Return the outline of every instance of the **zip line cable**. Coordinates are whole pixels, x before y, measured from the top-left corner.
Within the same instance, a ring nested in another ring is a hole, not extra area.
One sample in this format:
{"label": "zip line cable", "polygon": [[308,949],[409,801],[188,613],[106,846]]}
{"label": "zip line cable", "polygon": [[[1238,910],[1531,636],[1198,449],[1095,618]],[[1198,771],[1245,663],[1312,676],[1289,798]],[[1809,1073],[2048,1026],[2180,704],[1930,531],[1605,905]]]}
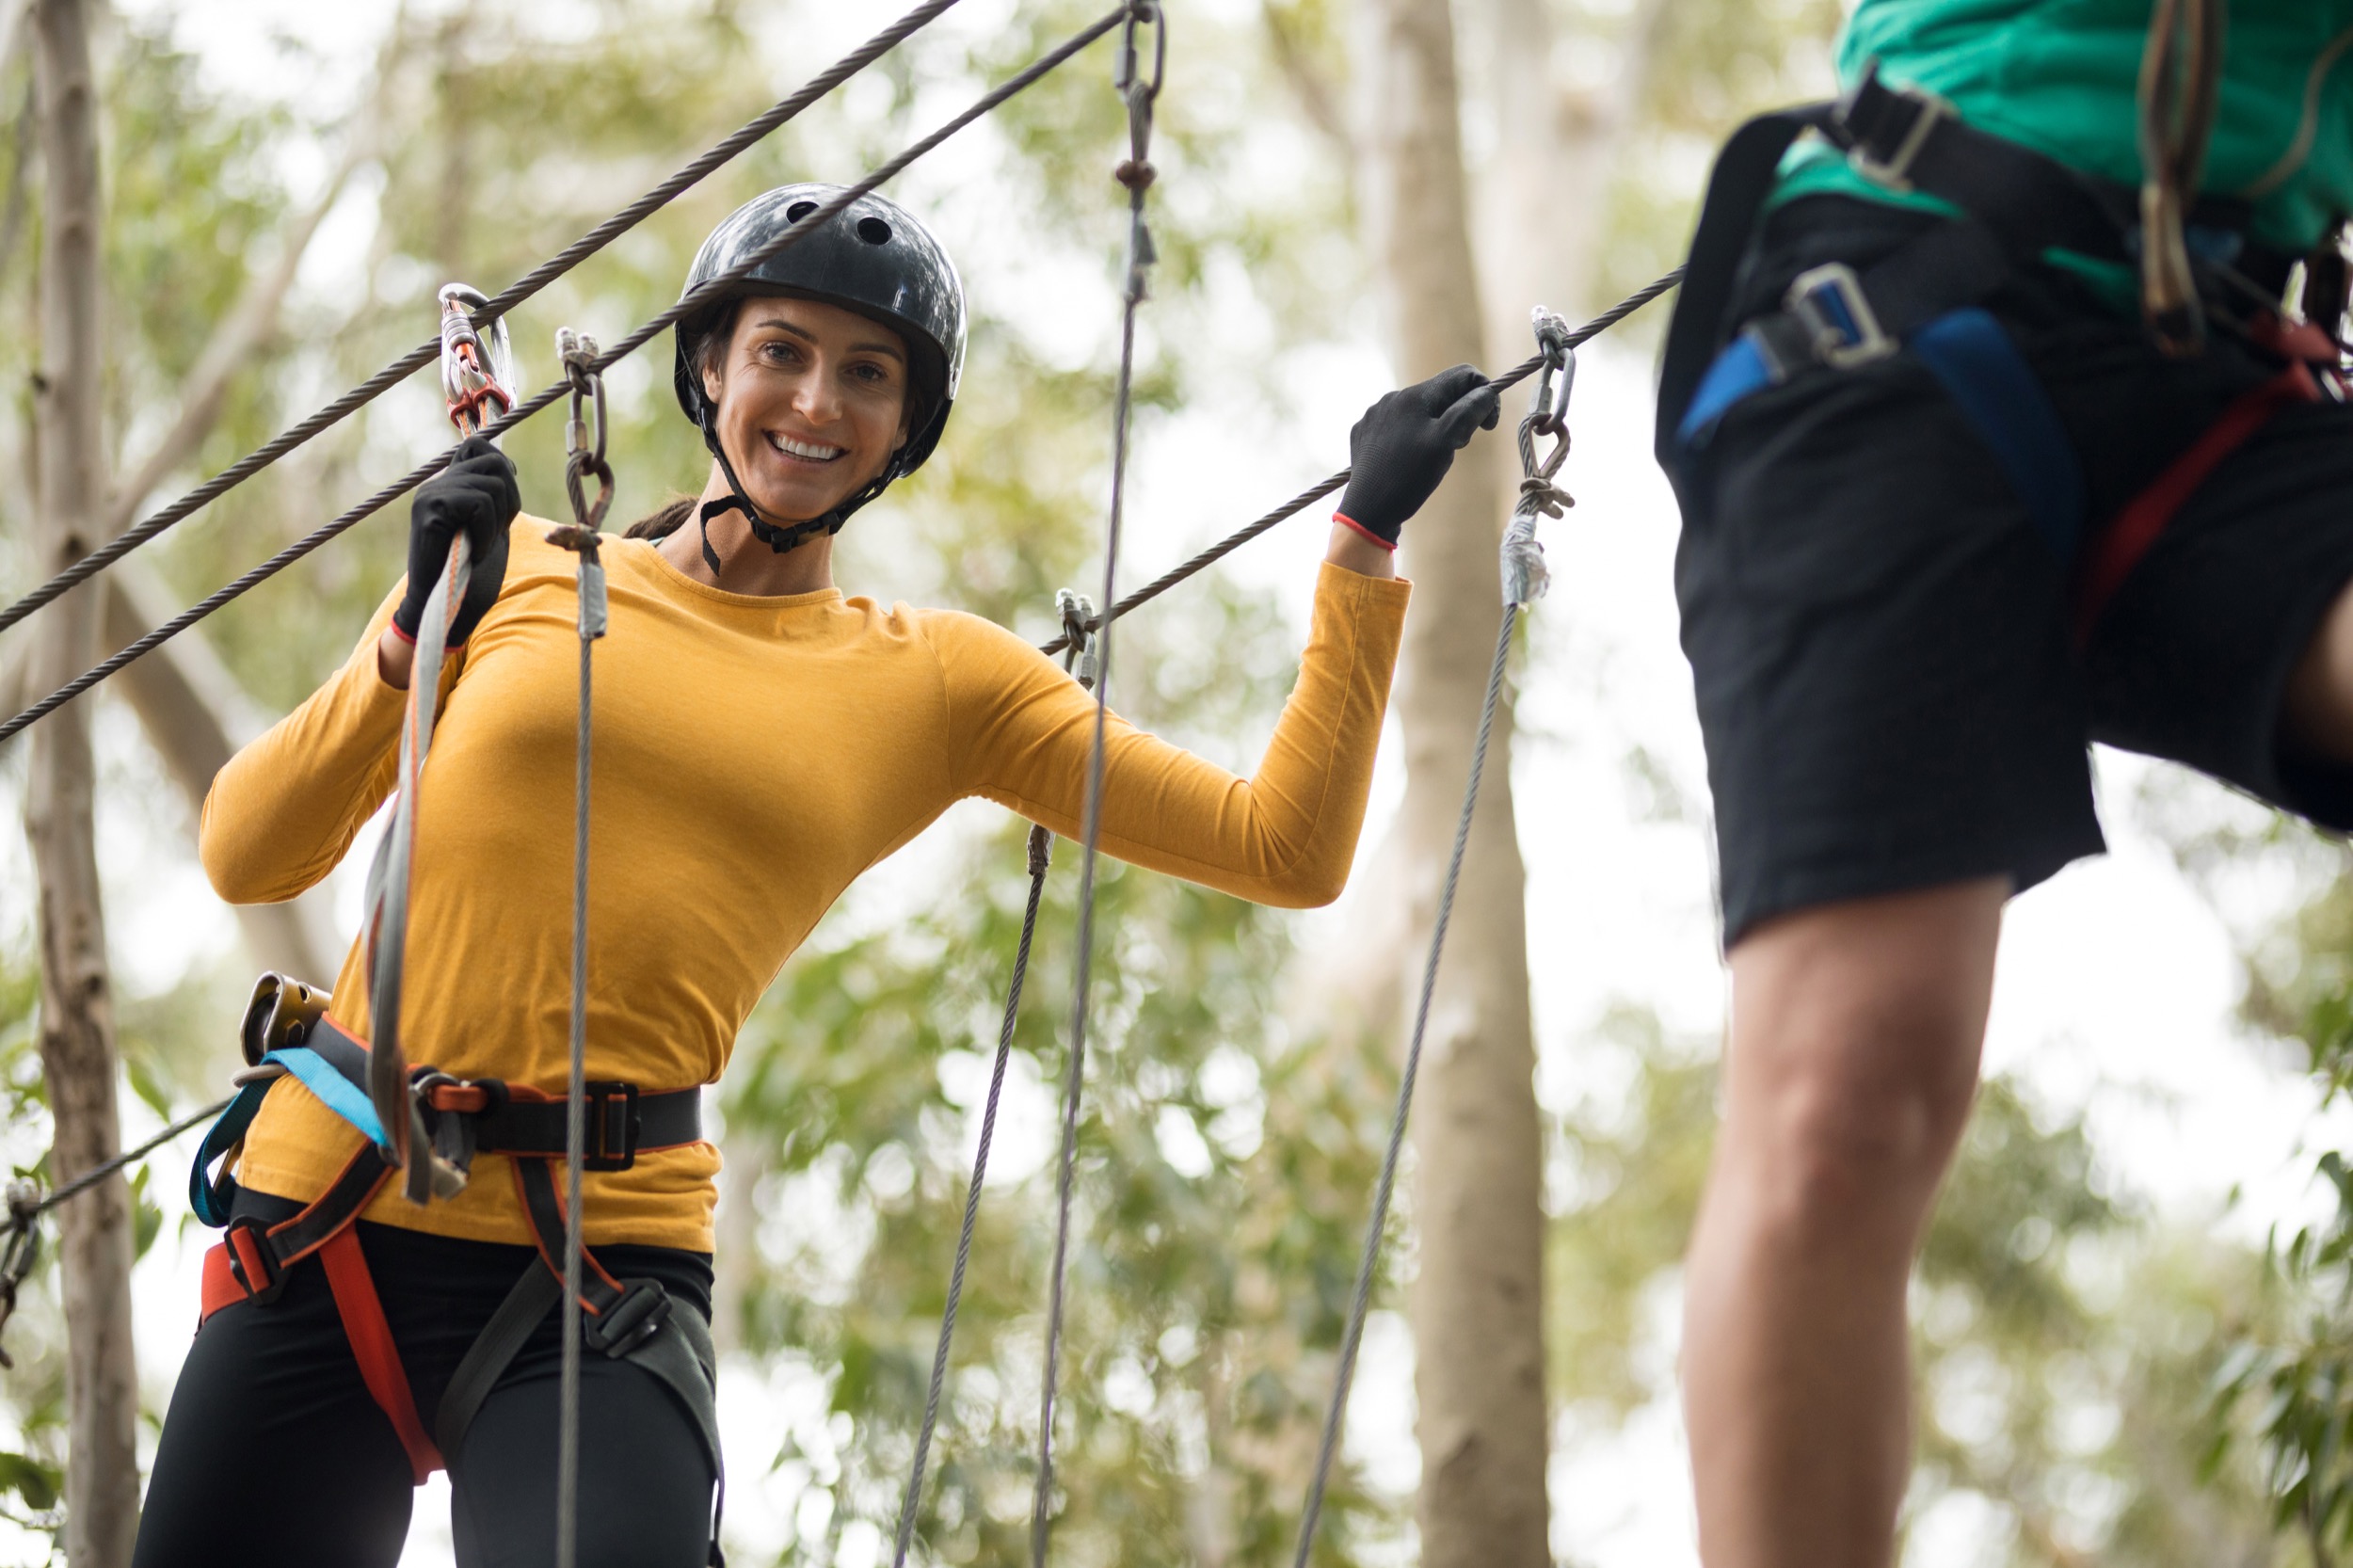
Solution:
{"label": "zip line cable", "polygon": [[[1087,624],[1088,631],[1141,607],[1322,498],[1344,488],[1353,472],[1345,468],[1233,533],[1118,601],[1107,615]],[[1614,326],[1681,282],[1684,270],[1680,265],[1569,333],[1567,343],[1573,349]],[[1544,366],[1540,356],[1528,359],[1488,382],[1499,391],[1511,388]],[[1040,647],[1048,654],[1060,653],[1070,640],[1068,630]]]}
{"label": "zip line cable", "polygon": [[[1028,88],[1119,24],[1128,12],[1125,4],[1077,33],[930,135],[920,139],[728,270],[714,277],[622,339],[599,357],[594,368],[600,375],[682,318],[716,301],[736,283],[976,120]],[[141,637],[0,726],[0,744],[378,511],[444,468],[457,449],[453,445],[178,616]],[[484,428],[495,438],[562,399],[569,392],[569,380],[558,380]]]}
{"label": "zip line cable", "polygon": [[[573,269],[716,169],[793,119],[960,1],[928,0],[879,33],[507,288],[474,312],[476,328],[485,328]],[[439,337],[413,348],[350,391],[83,558],[0,611],[2,632],[352,414],[440,357]]]}
{"label": "zip line cable", "polygon": [[[1090,1004],[1097,869],[1107,760],[1111,648],[1108,619],[1095,633],[1095,700],[1084,804],[1069,1038],[1057,1169],[1056,1225],[1050,1274],[1032,1526],[1032,1568],[1047,1568],[1053,1503],[1053,1427],[1065,1301],[1066,1267]],[[1167,32],[1164,9],[1148,0],[1138,0],[1129,11],[1119,47],[1114,85],[1125,97],[1129,131],[1129,156],[1114,173],[1128,194],[1129,232],[1122,308],[1120,355],[1113,402],[1112,461],[1100,603],[1114,604],[1128,455],[1136,325],[1156,255],[1145,216],[1145,196],[1156,176],[1149,159],[1154,106],[1164,81]],[[1139,30],[1152,28],[1152,58],[1148,77],[1139,54]]]}

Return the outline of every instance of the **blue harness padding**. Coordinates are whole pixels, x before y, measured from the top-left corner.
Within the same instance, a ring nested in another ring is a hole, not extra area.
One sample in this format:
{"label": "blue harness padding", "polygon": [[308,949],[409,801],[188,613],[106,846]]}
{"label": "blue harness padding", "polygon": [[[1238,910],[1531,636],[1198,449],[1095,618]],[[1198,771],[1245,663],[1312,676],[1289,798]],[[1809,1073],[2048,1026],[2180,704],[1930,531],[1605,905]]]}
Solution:
{"label": "blue harness padding", "polygon": [[[1932,375],[1986,444],[2038,529],[2060,560],[2073,562],[2083,534],[2087,492],[2081,465],[2045,388],[1998,321],[1983,308],[1969,305],[1939,315],[1912,334],[1905,346]],[[1710,362],[1678,427],[1677,440],[1688,449],[1703,441],[1732,407],[1780,381],[1753,338],[1743,333]]]}
{"label": "blue harness padding", "polygon": [[[246,1083],[206,1134],[191,1169],[189,1196],[192,1208],[201,1223],[212,1227],[226,1226],[236,1190],[234,1179],[226,1173],[215,1177],[211,1171],[242,1140],[277,1079]],[[265,1053],[261,1062],[281,1065],[332,1111],[382,1149],[388,1141],[369,1096],[320,1053],[306,1047],[289,1047]]]}

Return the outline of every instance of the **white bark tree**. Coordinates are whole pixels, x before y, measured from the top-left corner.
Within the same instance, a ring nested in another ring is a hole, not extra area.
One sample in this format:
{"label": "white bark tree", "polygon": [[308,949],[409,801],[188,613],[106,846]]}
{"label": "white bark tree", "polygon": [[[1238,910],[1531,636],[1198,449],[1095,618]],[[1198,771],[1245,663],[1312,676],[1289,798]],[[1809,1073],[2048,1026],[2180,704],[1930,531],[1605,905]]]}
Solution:
{"label": "white bark tree", "polygon": [[[64,568],[103,540],[106,469],[101,424],[102,359],[98,107],[90,48],[92,0],[34,0],[35,65],[45,196],[40,280],[40,355],[35,406],[39,485],[36,558],[50,570]],[[114,1015],[94,842],[90,703],[84,699],[56,712],[33,734],[25,824],[40,884],[40,1049],[55,1128],[50,1175],[61,1182],[112,1157],[120,1148]],[[138,1508],[136,1366],[129,1283],[133,1248],[128,1186],[117,1176],[56,1213],[68,1343],[67,1558],[72,1568],[122,1568],[128,1564]],[[102,638],[103,592],[88,586],[49,608],[38,636],[40,685],[58,685],[95,660]]]}
{"label": "white bark tree", "polygon": [[[1511,782],[1512,713],[1508,696],[1497,723],[1428,1034],[1415,1129],[1419,1272],[1410,1298],[1417,1342],[1422,1562],[1433,1568],[1536,1568],[1547,1562],[1546,1416],[1543,1354],[1541,1169],[1525,922],[1525,873],[1516,840]],[[1457,361],[1488,361],[1461,137],[1453,23],[1447,0],[1363,0],[1359,194],[1383,293],[1392,358],[1400,381],[1420,378]],[[1393,1030],[1449,857],[1500,612],[1496,558],[1509,501],[1495,466],[1473,453],[1407,529],[1402,566],[1417,584],[1396,697],[1407,764],[1407,794],[1374,876],[1410,916],[1386,952],[1385,1003],[1372,1011]]]}

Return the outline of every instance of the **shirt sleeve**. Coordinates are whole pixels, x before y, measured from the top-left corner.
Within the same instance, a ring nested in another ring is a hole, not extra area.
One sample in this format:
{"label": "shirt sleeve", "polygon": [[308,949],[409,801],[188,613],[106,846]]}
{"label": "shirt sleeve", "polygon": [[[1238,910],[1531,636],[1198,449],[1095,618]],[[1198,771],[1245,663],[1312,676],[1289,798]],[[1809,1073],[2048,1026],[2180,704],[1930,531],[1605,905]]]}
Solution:
{"label": "shirt sleeve", "polygon": [[[396,771],[407,693],[386,683],[377,670],[376,644],[405,591],[405,580],[383,600],[346,663],[305,702],[235,755],[215,777],[202,809],[199,836],[200,857],[217,894],[233,904],[290,900],[322,881],[341,860],[360,828],[390,794]],[[444,690],[455,676],[455,654],[444,668]]]}
{"label": "shirt sleeve", "polygon": [[[1120,858],[1270,905],[1305,907],[1332,902],[1345,886],[1360,830],[1411,586],[1401,580],[1369,578],[1328,564],[1321,568],[1302,670],[1255,776],[1247,780],[1111,715],[1107,735],[1102,848]],[[1057,665],[1010,632],[971,616],[953,616],[932,623],[947,685],[952,774],[958,793],[988,797],[1067,838],[1080,838],[1094,723],[1095,698]]]}

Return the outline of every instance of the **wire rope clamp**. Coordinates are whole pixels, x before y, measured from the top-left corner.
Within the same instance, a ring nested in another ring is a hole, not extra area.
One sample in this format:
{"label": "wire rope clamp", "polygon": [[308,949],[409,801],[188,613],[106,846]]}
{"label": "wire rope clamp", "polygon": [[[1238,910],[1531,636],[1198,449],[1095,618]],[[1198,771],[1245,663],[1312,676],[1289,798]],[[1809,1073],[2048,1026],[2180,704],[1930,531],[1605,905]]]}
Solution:
{"label": "wire rope clamp", "polygon": [[1074,673],[1081,688],[1092,692],[1098,675],[1098,637],[1101,622],[1089,597],[1065,588],[1056,591],[1056,605],[1064,641],[1064,668]]}

